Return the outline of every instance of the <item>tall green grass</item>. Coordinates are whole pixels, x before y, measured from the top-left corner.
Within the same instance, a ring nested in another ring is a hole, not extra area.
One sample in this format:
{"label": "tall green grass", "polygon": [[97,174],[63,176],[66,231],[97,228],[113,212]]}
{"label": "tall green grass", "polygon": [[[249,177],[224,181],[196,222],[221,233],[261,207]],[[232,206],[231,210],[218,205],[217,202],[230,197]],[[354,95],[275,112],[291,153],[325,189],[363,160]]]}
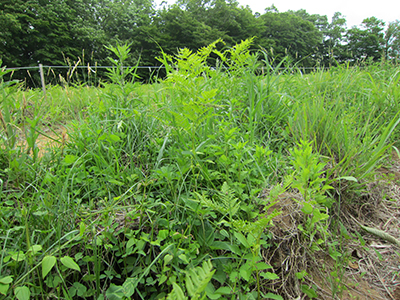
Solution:
{"label": "tall green grass", "polygon": [[[127,45],[108,48],[119,59],[109,73],[111,82],[101,87],[49,87],[46,101],[37,90],[9,90],[8,83],[1,84],[3,124],[1,155],[1,219],[0,297],[23,299],[65,298],[106,299],[183,299],[191,297],[260,299],[269,297],[283,299],[273,284],[280,278],[262,253],[273,247],[272,221],[280,212],[266,213],[277,200],[277,195],[290,189],[300,191],[304,217],[301,232],[309,251],[327,251],[336,245],[330,234],[328,219],[332,206],[339,207],[341,195],[356,195],[373,177],[373,173],[389,152],[390,146],[398,140],[398,102],[400,75],[396,66],[374,65],[359,69],[345,66],[303,74],[286,60],[278,64],[264,52],[250,53],[251,40],[247,40],[223,52],[217,51],[218,41],[195,52],[182,48],[175,57],[162,53],[159,59],[166,67],[168,77],[151,86],[136,83],[136,68],[124,69],[124,61],[130,53]],[[40,158],[36,139],[62,126],[67,128],[68,140],[53,137],[61,146],[51,148]],[[212,55],[219,58],[217,65],[212,67],[207,63]],[[266,188],[275,191],[266,199],[261,198]],[[304,284],[304,277],[302,283],[304,293],[313,288]],[[267,70],[261,75],[256,75],[260,66]],[[26,138],[22,145],[12,139]]]}

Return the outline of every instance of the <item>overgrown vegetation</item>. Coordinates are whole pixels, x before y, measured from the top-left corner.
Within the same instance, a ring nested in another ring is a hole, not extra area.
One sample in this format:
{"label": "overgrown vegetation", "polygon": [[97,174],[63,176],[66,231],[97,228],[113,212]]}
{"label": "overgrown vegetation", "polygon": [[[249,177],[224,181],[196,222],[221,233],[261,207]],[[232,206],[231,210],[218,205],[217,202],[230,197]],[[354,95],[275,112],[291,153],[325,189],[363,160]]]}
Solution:
{"label": "overgrown vegetation", "polygon": [[[359,236],[344,233],[339,221],[342,206],[364,200],[360,196],[398,137],[400,78],[398,66],[381,64],[368,65],[361,69],[342,66],[305,75],[284,59],[279,66],[285,66],[285,70],[277,69],[267,53],[250,54],[251,40],[246,40],[222,52],[217,50],[219,40],[195,52],[182,48],[175,57],[164,53],[157,59],[167,68],[167,79],[151,85],[141,85],[135,82],[136,69],[122,69],[130,50],[127,45],[107,48],[120,58],[108,74],[113,83],[98,89],[85,87],[48,87],[47,99],[42,98],[39,90],[26,91],[1,80],[1,107],[0,198],[1,245],[0,268],[0,298],[5,299],[260,299],[286,299],[304,293],[310,298],[318,298],[318,290],[309,278],[314,255],[325,253],[337,262],[331,273],[332,296],[339,295],[346,287],[340,283],[346,258],[341,241],[346,238],[357,240]],[[296,220],[288,229],[276,223],[283,210],[279,206],[283,199],[298,208]],[[276,253],[287,250],[289,246],[299,250],[301,255],[286,253],[288,259],[297,263],[288,271],[273,262]],[[53,139],[53,146],[41,152],[37,144],[42,135]],[[211,55],[219,58],[213,67],[206,62]],[[292,234],[280,242],[277,231]],[[254,75],[261,63],[265,71],[263,75]],[[59,132],[60,125],[66,128],[68,137]]]}

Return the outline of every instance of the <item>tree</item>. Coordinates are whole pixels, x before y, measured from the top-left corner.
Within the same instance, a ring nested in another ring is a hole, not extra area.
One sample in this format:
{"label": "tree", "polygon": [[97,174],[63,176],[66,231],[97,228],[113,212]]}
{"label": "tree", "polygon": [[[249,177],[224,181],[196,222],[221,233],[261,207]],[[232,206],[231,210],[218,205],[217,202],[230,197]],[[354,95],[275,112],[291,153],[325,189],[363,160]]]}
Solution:
{"label": "tree", "polygon": [[370,59],[377,61],[381,58],[385,43],[384,36],[383,32],[385,23],[375,17],[371,17],[363,20],[361,28],[354,27],[348,30],[346,35],[347,43],[347,47],[348,54],[353,60]]}
{"label": "tree", "polygon": [[260,21],[256,19],[251,10],[248,6],[244,7],[239,7],[239,3],[235,0],[225,1],[227,0],[214,0],[211,7],[208,10],[208,17],[205,23],[211,27],[216,29],[219,31],[224,33],[224,36],[221,36],[227,44],[228,46],[232,46],[243,40],[260,35]]}
{"label": "tree", "polygon": [[177,49],[186,47],[190,49],[194,50],[209,44],[214,41],[217,40],[222,33],[217,30],[205,24],[189,11],[182,9],[177,3],[167,8],[164,8],[159,11],[155,19],[154,24],[157,30],[153,37],[165,52],[172,53],[176,52]]}
{"label": "tree", "polygon": [[[0,56],[8,67],[30,66],[39,64],[58,65],[73,64],[80,59],[81,63],[92,63],[105,64],[108,54],[103,45],[128,42],[135,50],[138,58],[144,47],[148,48],[148,42],[147,29],[151,25],[155,11],[151,0],[30,0],[26,1],[20,0],[3,0],[0,4]],[[145,42],[137,38],[147,38]]]}
{"label": "tree", "polygon": [[240,6],[236,0],[180,0],[176,3],[181,9],[188,12],[198,21],[210,27],[213,31],[218,33],[218,38],[222,38],[228,46],[232,46],[245,39],[255,36],[259,33],[259,23],[248,6],[244,7]]}
{"label": "tree", "polygon": [[303,19],[295,14],[288,12],[283,13],[267,12],[259,17],[262,21],[263,31],[261,34],[262,42],[262,46],[267,49],[273,48],[274,55],[277,59],[281,59],[287,55],[297,61],[301,61],[302,66],[312,66],[314,63],[314,59],[317,52],[317,46],[321,44],[322,40],[322,33],[309,21]]}
{"label": "tree", "polygon": [[390,22],[386,30],[384,39],[385,41],[385,57],[387,60],[396,59],[398,60],[400,56],[400,21],[398,20],[397,20],[393,22]]}
{"label": "tree", "polygon": [[303,19],[303,20],[311,22],[323,35],[326,35],[328,28],[329,25],[328,20],[326,15],[313,14],[309,14],[305,9],[299,9],[301,10],[293,11],[289,10],[288,12],[297,16]]}
{"label": "tree", "polygon": [[346,20],[343,15],[339,12],[335,12],[332,18],[331,22],[328,26],[327,31],[324,37],[323,46],[324,50],[323,65],[327,66],[335,63],[339,63],[343,62],[346,58],[344,54],[344,38],[347,30],[346,25]]}
{"label": "tree", "polygon": [[65,56],[75,59],[82,52],[82,48],[78,48],[74,40],[78,35],[74,30],[74,20],[76,20],[75,10],[71,8],[68,1],[57,0],[53,1],[47,1],[31,0],[27,1],[18,0],[14,1],[2,1],[0,7],[2,12],[0,17],[6,22],[1,22],[1,40],[4,47],[1,54],[7,65],[14,67],[36,65],[39,63],[56,65],[64,63]]}

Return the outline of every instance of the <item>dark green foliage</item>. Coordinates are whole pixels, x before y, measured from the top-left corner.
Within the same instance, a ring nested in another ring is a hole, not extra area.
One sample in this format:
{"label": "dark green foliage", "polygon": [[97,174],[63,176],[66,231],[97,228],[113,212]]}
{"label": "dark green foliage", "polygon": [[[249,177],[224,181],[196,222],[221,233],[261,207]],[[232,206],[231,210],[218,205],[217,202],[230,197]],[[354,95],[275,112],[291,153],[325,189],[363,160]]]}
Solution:
{"label": "dark green foliage", "polygon": [[372,17],[363,20],[361,29],[357,28],[353,28],[348,30],[346,36],[348,42],[346,49],[351,59],[358,60],[368,60],[377,61],[385,54],[384,51],[385,42],[384,39],[384,22],[374,17]]}
{"label": "dark green foliage", "polygon": [[[262,14],[252,12],[249,7],[241,7],[237,1],[217,0],[182,0],[173,5],[155,8],[155,3],[150,0],[66,0],[45,1],[37,0],[24,1],[20,0],[12,1],[5,0],[0,3],[0,57],[6,67],[19,67],[36,66],[40,63],[47,65],[60,65],[69,66],[70,70],[47,70],[47,82],[64,84],[85,82],[90,85],[98,84],[100,80],[107,80],[103,69],[74,69],[75,66],[108,65],[107,52],[103,45],[111,45],[117,42],[131,44],[132,54],[127,63],[132,66],[139,62],[145,66],[160,66],[159,62],[155,59],[160,53],[162,46],[164,53],[173,54],[180,48],[185,47],[194,50],[209,44],[221,37],[225,42],[225,47],[230,47],[248,38],[254,38],[254,48],[265,48],[278,63],[287,56],[300,67],[311,67],[330,66],[345,62],[356,63],[361,60],[369,59],[376,61],[383,58],[393,61],[399,56],[399,35],[398,22],[392,22],[385,31],[383,22],[373,17],[365,19],[361,27],[346,29],[346,20],[339,12],[335,13],[330,24],[327,16],[308,13],[304,10],[281,12],[275,7],[266,9]],[[38,72],[21,70],[11,74],[16,79],[25,79],[27,86],[40,86]],[[155,75],[165,76],[164,70],[150,69],[139,69],[137,73],[143,81],[153,80]],[[215,60],[214,54],[209,60]]]}

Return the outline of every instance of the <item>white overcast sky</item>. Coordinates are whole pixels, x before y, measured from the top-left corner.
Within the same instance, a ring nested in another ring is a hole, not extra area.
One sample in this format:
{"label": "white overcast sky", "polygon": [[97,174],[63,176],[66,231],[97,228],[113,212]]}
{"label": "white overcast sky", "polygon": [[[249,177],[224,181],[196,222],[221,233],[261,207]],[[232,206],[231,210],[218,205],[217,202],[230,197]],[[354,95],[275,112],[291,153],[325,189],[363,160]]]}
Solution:
{"label": "white overcast sky", "polygon": [[[294,10],[305,9],[310,14],[314,14],[327,15],[329,23],[335,12],[341,12],[346,17],[347,23],[347,28],[351,28],[353,26],[357,26],[359,27],[363,19],[374,16],[379,19],[383,20],[387,24],[392,21],[400,20],[400,0],[363,0],[330,0],[326,1],[316,0],[277,0],[273,1],[265,0],[238,0],[239,4],[244,6],[248,5],[252,9],[253,13],[258,12],[262,14],[265,8],[274,4],[280,12],[284,12],[288,10]],[[175,0],[168,0],[168,4],[173,4]],[[161,3],[162,0],[156,0],[156,3]]]}

